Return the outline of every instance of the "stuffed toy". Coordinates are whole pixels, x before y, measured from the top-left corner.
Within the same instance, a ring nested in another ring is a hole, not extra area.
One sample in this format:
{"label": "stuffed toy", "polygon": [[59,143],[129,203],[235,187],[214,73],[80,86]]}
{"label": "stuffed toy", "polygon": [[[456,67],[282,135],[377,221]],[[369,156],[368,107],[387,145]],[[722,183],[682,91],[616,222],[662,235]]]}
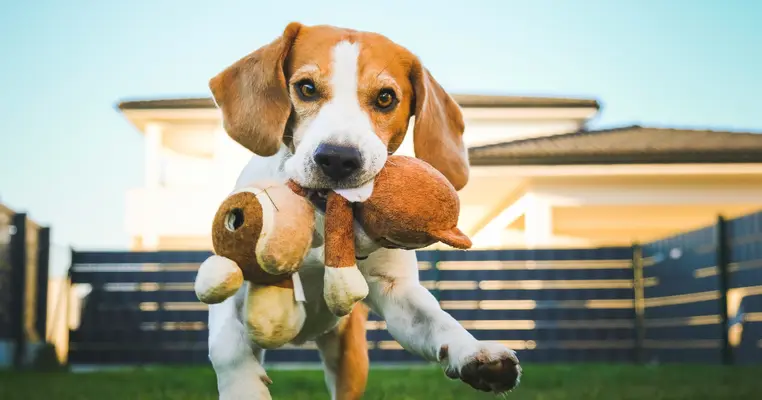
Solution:
{"label": "stuffed toy", "polygon": [[349,314],[356,302],[365,298],[368,293],[368,285],[356,265],[354,221],[379,247],[415,250],[440,242],[458,249],[467,249],[471,247],[471,241],[457,226],[460,208],[458,194],[450,182],[440,172],[424,161],[408,156],[389,156],[384,167],[371,183],[372,191],[337,190],[333,191],[316,190],[302,187],[292,180],[287,184],[295,193],[308,199],[325,213],[324,251],[325,255],[324,298],[332,313],[338,316]]}
{"label": "stuffed toy", "polygon": [[[297,271],[310,249],[324,244],[325,267],[323,297],[330,311],[337,316],[347,315],[357,302],[366,298],[369,289],[356,264],[355,242],[356,224],[377,247],[391,248],[418,249],[440,242],[459,249],[471,248],[471,240],[458,229],[459,203],[457,192],[444,176],[424,161],[407,156],[390,156],[382,170],[370,184],[361,189],[316,190],[304,188],[290,180],[286,185],[270,182],[261,182],[233,192],[218,209],[213,222],[212,236],[215,254],[201,264],[195,283],[196,296],[204,303],[216,304],[235,294],[246,280],[250,283],[245,313],[251,339],[264,349],[277,348],[293,340],[302,328],[305,318],[304,297]],[[325,212],[324,238],[312,237],[316,224],[313,205]]]}
{"label": "stuffed toy", "polygon": [[214,254],[201,264],[194,285],[195,292],[199,300],[207,304],[220,303],[236,293],[246,280],[250,284],[245,305],[246,322],[251,339],[264,349],[277,348],[291,341],[300,332],[306,317],[303,294],[297,271],[313,245],[313,234],[315,226],[313,205],[304,198],[296,195],[285,184],[262,181],[235,191],[228,196],[219,207],[213,220],[212,235]]}

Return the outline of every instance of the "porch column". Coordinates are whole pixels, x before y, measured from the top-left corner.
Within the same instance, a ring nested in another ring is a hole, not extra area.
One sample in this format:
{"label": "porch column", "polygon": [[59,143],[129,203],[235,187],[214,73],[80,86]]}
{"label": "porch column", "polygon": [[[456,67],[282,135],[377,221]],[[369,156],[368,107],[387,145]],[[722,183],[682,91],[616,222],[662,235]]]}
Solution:
{"label": "porch column", "polygon": [[214,130],[213,135],[214,139],[213,166],[212,185],[221,189],[224,188],[228,190],[232,187],[237,177],[233,171],[230,171],[229,165],[231,156],[231,140],[228,136],[223,127],[219,126]]}
{"label": "porch column", "polygon": [[552,207],[548,201],[540,197],[532,195],[527,202],[524,216],[525,220],[525,243],[527,248],[532,249],[547,247],[550,245],[553,234]]}
{"label": "porch column", "polygon": [[[152,123],[148,123],[145,129],[145,137],[144,150],[145,154],[144,169],[145,189],[158,189],[163,185],[162,144],[163,130],[161,124]],[[142,233],[142,248],[146,250],[155,250],[158,246],[159,239],[157,233],[154,229],[153,224],[149,224],[147,230]]]}
{"label": "porch column", "polygon": [[156,188],[162,185],[162,162],[161,158],[162,138],[162,128],[159,124],[151,123],[146,126],[145,133],[145,157],[144,172],[145,186],[148,188]]}

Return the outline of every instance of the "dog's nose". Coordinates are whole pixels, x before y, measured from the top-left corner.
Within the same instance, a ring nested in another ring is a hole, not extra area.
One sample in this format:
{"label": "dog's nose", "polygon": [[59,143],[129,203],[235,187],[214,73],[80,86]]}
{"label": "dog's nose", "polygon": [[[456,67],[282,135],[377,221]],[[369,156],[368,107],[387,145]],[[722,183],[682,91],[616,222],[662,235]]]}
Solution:
{"label": "dog's nose", "polygon": [[353,147],[349,147],[327,144],[321,144],[314,153],[313,158],[325,175],[331,179],[338,181],[346,178],[360,168],[361,164],[361,155],[358,149]]}

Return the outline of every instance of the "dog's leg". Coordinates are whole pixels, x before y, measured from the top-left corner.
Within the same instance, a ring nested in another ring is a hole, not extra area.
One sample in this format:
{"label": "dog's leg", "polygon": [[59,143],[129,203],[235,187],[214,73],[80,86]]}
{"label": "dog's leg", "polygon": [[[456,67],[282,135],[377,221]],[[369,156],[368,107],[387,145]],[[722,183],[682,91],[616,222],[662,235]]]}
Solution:
{"label": "dog's leg", "polygon": [[241,300],[248,288],[245,284],[235,296],[229,298],[223,302],[209,307],[209,357],[217,377],[219,400],[268,400],[272,398],[266,385],[270,382],[260,362],[264,354],[262,350],[254,347],[249,339],[244,326],[240,318]]}
{"label": "dog's leg", "polygon": [[453,318],[441,309],[437,300],[419,282],[416,256],[413,251],[380,249],[359,265],[368,280],[370,291],[367,299],[373,310],[385,319],[388,331],[406,350],[421,356],[426,360],[440,362],[448,377],[462,380],[478,390],[497,393],[504,393],[514,388],[518,383],[522,371],[515,353],[500,343],[478,341]]}
{"label": "dog's leg", "polygon": [[337,327],[323,335],[316,340],[324,366],[325,379],[332,400],[358,400],[362,398],[366,386],[369,366],[368,351],[365,324],[367,320],[368,310],[364,304],[358,303],[353,310],[347,317],[343,318]]}

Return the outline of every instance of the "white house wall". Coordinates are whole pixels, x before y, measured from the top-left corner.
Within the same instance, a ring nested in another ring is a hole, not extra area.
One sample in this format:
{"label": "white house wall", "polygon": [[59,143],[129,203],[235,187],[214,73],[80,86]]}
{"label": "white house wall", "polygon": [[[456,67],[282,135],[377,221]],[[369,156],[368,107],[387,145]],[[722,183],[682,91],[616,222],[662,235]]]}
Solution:
{"label": "white house wall", "polygon": [[756,176],[730,176],[700,177],[670,176],[636,177],[555,178],[532,180],[531,191],[537,195],[545,198],[553,204],[560,206],[603,205],[677,205],[700,204],[735,204],[740,205],[762,203],[762,177]]}
{"label": "white house wall", "polygon": [[[461,225],[469,228],[475,248],[580,247],[629,244],[633,241],[651,240],[671,234],[711,224],[721,214],[731,218],[762,209],[762,178],[758,175],[734,175],[729,172],[723,175],[686,176],[672,175],[596,176],[596,170],[603,170],[609,166],[588,166],[588,176],[535,177],[520,168],[507,167],[502,175],[497,173],[481,174],[476,167],[472,176],[473,187],[462,197],[464,208],[481,206],[482,220],[478,224],[473,220],[462,221]],[[507,195],[501,189],[512,188],[513,192]],[[505,184],[499,181],[504,175]],[[474,218],[475,212],[466,218]]]}
{"label": "white house wall", "polygon": [[[527,120],[523,119],[473,119],[465,118],[465,130],[463,136],[464,142],[468,148],[524,139],[574,132],[582,127],[584,121],[576,119]],[[412,118],[405,138],[396,154],[413,156],[414,118]]]}
{"label": "white house wall", "polygon": [[572,120],[548,121],[467,121],[464,136],[464,140],[468,147],[475,147],[518,140],[546,136],[567,133],[577,130],[580,126],[580,122]]}
{"label": "white house wall", "polygon": [[227,194],[224,190],[205,190],[198,188],[176,188],[168,189],[164,188],[152,189],[140,188],[128,191],[127,196],[125,219],[125,227],[130,236],[147,238],[152,243],[158,241],[159,236],[209,236],[213,217],[219,205]]}

